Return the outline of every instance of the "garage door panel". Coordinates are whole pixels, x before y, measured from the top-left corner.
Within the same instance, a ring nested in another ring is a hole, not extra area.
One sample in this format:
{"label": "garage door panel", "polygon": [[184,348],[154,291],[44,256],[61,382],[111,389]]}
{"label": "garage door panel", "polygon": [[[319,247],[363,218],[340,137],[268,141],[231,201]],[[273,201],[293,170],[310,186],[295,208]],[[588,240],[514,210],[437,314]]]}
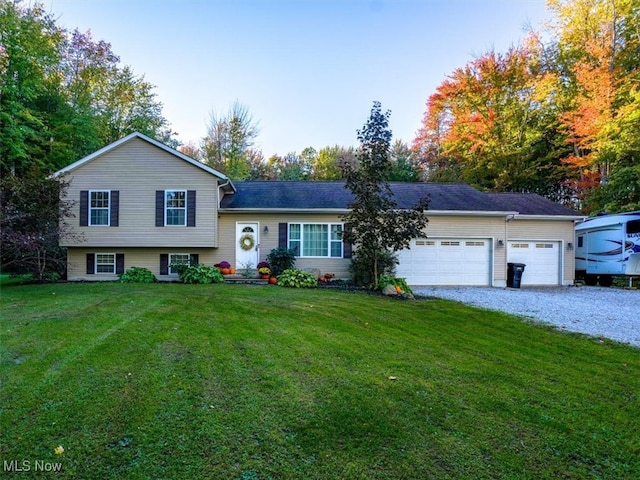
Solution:
{"label": "garage door panel", "polygon": [[399,264],[396,270],[398,276],[406,278],[409,284],[420,285],[490,285],[490,239],[453,239],[417,239],[412,241],[411,249],[399,252]]}
{"label": "garage door panel", "polygon": [[521,281],[521,285],[558,285],[560,282],[560,242],[529,241],[514,241],[509,242],[508,263],[522,263],[526,265]]}

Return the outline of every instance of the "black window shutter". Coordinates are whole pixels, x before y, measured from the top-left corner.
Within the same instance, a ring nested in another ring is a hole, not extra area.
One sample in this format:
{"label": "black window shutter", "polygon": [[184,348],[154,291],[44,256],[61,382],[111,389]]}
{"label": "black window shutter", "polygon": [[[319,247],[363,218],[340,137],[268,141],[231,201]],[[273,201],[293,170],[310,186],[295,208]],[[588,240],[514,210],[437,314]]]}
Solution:
{"label": "black window shutter", "polygon": [[86,273],[89,274],[95,274],[95,254],[93,253],[87,253],[86,256]]}
{"label": "black window shutter", "polygon": [[169,255],[167,254],[160,254],[160,275],[168,275],[169,273]]}
{"label": "black window shutter", "polygon": [[110,227],[119,227],[119,191],[111,191],[110,194]]}
{"label": "black window shutter", "polygon": [[187,227],[196,227],[196,190],[187,190]]}
{"label": "black window shutter", "polygon": [[89,192],[85,190],[80,191],[80,199],[79,226],[88,226],[88,214],[89,206],[88,202]]}
{"label": "black window shutter", "polygon": [[121,253],[117,253],[119,254],[116,254],[116,274],[122,274],[124,273],[125,265],[125,254]]}
{"label": "black window shutter", "polygon": [[191,266],[198,265],[199,263],[199,254],[190,254],[190,264]]}
{"label": "black window shutter", "polygon": [[155,223],[156,227],[164,227],[164,198],[165,196],[164,191],[160,190],[156,192],[155,219]]}
{"label": "black window shutter", "polygon": [[287,248],[288,246],[288,224],[286,223],[279,223],[279,225],[278,246],[281,248]]}
{"label": "black window shutter", "polygon": [[[343,258],[352,258],[352,244],[344,240],[343,241]],[[345,232],[351,232],[352,228],[352,224],[345,224],[343,228]]]}

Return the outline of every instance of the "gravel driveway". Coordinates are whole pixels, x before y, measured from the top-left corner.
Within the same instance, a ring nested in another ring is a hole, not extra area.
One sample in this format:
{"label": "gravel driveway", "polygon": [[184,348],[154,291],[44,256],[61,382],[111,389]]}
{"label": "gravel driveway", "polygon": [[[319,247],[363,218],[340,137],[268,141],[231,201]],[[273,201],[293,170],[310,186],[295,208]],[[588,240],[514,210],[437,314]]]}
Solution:
{"label": "gravel driveway", "polygon": [[564,330],[605,337],[640,347],[640,290],[628,290],[613,288],[589,287],[559,287],[539,288],[527,287],[519,289],[479,287],[440,287],[425,286],[412,288],[416,295],[450,299],[469,304],[531,318],[557,327]]}

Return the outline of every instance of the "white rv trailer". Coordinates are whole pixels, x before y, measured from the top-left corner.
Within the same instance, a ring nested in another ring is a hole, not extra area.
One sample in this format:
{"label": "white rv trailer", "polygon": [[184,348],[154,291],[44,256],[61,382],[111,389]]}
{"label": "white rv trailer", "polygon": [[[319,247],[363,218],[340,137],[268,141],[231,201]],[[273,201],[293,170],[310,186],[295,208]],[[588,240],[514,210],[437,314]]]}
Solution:
{"label": "white rv trailer", "polygon": [[601,216],[588,219],[576,226],[575,258],[576,278],[584,277],[586,285],[594,285],[598,283],[602,286],[611,286],[613,275],[640,275],[640,211],[621,214]]}

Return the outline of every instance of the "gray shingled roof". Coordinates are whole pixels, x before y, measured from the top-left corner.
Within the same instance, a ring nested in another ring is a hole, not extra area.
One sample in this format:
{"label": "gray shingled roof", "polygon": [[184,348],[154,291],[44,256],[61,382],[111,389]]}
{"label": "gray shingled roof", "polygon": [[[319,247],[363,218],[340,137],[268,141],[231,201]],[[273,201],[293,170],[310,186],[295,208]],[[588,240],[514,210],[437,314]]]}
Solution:
{"label": "gray shingled roof", "polygon": [[485,193],[486,196],[499,207],[500,210],[510,210],[519,212],[522,215],[542,215],[575,216],[581,216],[580,213],[557,203],[551,201],[539,195],[532,193],[520,193],[506,192],[504,193]]}
{"label": "gray shingled roof", "polygon": [[[530,215],[580,215],[575,212],[534,194],[489,194],[481,192],[465,184],[455,183],[391,183],[391,188],[399,208],[412,208],[425,194],[430,196],[429,210],[448,211],[500,211],[517,212]],[[350,192],[344,188],[344,182],[268,181],[236,181],[236,194],[225,196],[221,204],[221,209],[303,209],[308,210],[347,209],[353,198]]]}

